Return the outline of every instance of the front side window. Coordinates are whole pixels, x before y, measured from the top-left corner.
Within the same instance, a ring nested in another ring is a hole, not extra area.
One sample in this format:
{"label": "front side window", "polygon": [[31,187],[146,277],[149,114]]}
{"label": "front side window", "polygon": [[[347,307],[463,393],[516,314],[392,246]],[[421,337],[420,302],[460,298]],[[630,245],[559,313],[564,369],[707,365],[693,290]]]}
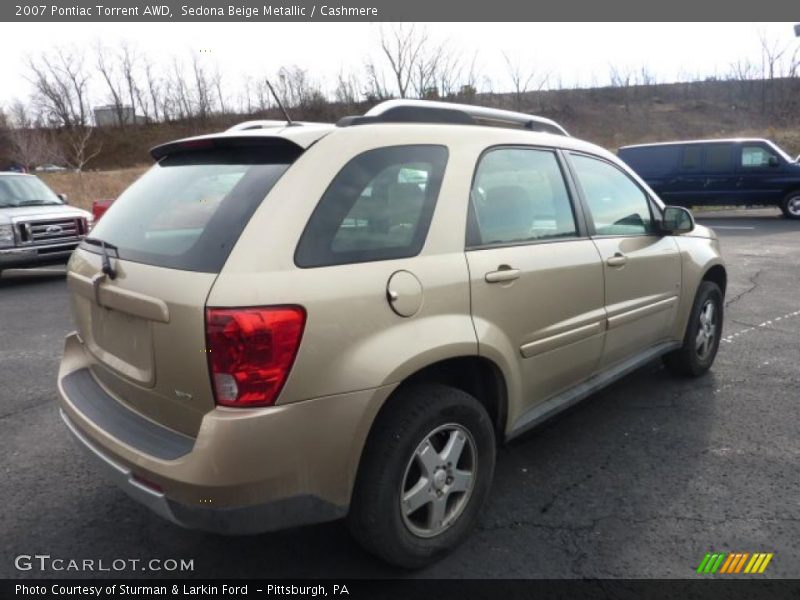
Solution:
{"label": "front side window", "polygon": [[761,146],[749,145],[742,146],[741,166],[748,168],[757,168],[769,166],[771,161],[778,161],[777,156],[771,153],[765,148]]}
{"label": "front side window", "polygon": [[597,235],[638,235],[650,233],[653,229],[653,222],[648,198],[642,189],[627,175],[619,169],[604,161],[582,155],[573,154],[572,159],[578,180],[583,190],[595,231]]}
{"label": "front side window", "polygon": [[443,177],[448,155],[445,146],[411,145],[380,148],[366,152],[354,158],[336,175],[311,216],[296,250],[295,261],[299,267],[314,267],[410,257],[419,253],[424,244]]}
{"label": "front side window", "polygon": [[553,151],[519,148],[499,148],[491,151],[484,155],[479,164],[471,191],[472,213],[477,234],[467,242],[471,245],[483,245],[504,244],[577,236],[575,220],[568,191],[556,157]]}

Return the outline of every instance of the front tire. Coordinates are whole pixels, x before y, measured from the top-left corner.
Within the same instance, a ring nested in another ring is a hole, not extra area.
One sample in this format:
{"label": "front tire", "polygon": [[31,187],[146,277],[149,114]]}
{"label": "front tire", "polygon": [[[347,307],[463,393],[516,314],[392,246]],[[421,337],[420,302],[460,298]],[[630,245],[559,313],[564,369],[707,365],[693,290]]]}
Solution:
{"label": "front tire", "polygon": [[718,349],[722,333],[724,305],[722,292],[718,285],[710,281],[702,281],[698,289],[687,326],[682,347],[666,355],[664,361],[667,367],[674,373],[687,376],[698,377],[708,371],[714,362]]}
{"label": "front tire", "polygon": [[496,449],[493,424],[485,408],[472,396],[458,389],[438,384],[425,384],[399,390],[377,419],[365,446],[348,517],[348,524],[353,535],[365,549],[392,564],[406,568],[420,568],[441,558],[464,541],[476,523],[489,492],[493,475]]}
{"label": "front tire", "polygon": [[786,196],[781,203],[781,209],[785,217],[791,219],[800,219],[800,191],[793,191]]}

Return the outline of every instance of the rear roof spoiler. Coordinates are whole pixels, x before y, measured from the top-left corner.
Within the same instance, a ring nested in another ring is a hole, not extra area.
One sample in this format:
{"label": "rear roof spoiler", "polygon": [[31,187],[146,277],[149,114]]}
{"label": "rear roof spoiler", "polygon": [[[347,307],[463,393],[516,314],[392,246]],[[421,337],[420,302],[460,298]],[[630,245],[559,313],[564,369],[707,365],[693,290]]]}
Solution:
{"label": "rear roof spoiler", "polygon": [[283,137],[257,136],[209,135],[182,139],[169,142],[153,147],[150,151],[152,158],[157,161],[171,154],[179,152],[186,152],[227,148],[240,148],[247,147],[252,148],[256,147],[263,148],[267,147],[296,150],[302,152],[304,148],[293,141]]}

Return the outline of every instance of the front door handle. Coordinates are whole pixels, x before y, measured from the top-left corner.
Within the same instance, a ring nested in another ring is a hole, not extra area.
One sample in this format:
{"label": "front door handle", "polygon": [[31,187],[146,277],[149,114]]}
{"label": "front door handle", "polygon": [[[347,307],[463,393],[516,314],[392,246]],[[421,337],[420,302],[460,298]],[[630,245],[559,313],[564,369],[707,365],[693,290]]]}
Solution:
{"label": "front door handle", "polygon": [[627,258],[623,253],[617,252],[606,260],[607,265],[614,267],[619,267],[624,266],[627,262]]}
{"label": "front door handle", "polygon": [[513,281],[519,278],[521,273],[519,269],[512,268],[507,265],[502,265],[495,271],[487,272],[485,275],[485,281],[488,283],[496,283]]}

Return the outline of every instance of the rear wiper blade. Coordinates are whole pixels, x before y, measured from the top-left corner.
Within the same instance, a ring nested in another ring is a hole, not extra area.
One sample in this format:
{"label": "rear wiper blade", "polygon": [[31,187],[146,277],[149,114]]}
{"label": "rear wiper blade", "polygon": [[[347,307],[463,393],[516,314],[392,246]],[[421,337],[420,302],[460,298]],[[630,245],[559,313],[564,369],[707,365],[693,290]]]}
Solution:
{"label": "rear wiper blade", "polygon": [[112,250],[116,254],[116,258],[119,259],[119,254],[117,246],[94,237],[85,237],[84,241],[95,245],[99,245],[102,249],[102,266],[101,271],[105,274],[112,280],[116,279],[117,275],[117,271],[112,267],[109,255],[107,250]]}

